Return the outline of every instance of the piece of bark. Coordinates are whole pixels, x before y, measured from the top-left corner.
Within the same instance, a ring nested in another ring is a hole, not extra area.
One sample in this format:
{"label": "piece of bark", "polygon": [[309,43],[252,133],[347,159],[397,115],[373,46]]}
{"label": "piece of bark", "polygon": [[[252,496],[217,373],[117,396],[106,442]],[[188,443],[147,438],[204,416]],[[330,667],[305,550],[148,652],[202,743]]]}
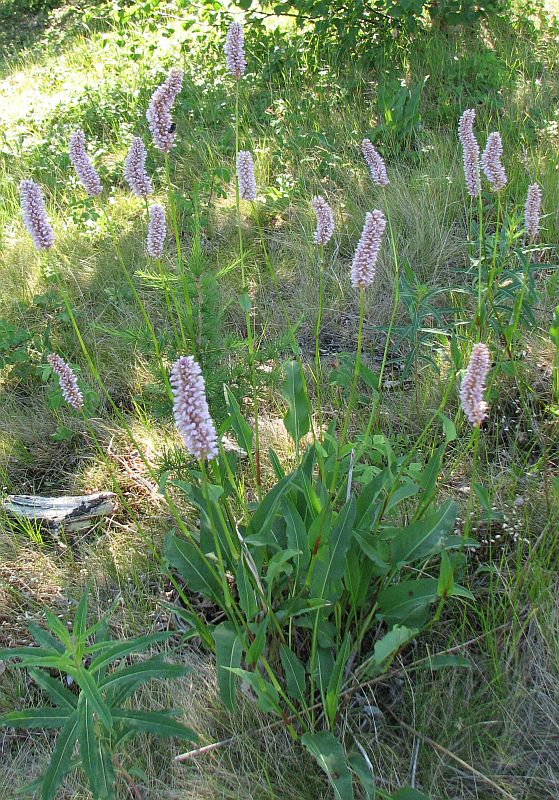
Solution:
{"label": "piece of bark", "polygon": [[3,509],[12,517],[33,521],[51,530],[55,531],[62,527],[68,531],[80,530],[91,526],[97,518],[111,514],[115,510],[114,493],[110,492],[101,492],[83,496],[66,496],[54,498],[29,495],[9,495],[2,502]]}

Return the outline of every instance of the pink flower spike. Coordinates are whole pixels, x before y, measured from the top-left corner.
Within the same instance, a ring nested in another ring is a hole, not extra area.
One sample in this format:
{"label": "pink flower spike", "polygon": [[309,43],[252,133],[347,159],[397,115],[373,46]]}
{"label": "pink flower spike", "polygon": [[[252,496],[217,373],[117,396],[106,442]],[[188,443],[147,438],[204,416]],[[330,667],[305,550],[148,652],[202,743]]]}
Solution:
{"label": "pink flower spike", "polygon": [[224,50],[226,58],[227,70],[237,79],[241,78],[244,74],[246,70],[246,62],[244,52],[244,36],[242,23],[236,22],[232,22],[228,29]]}
{"label": "pink flower spike", "polygon": [[370,285],[374,279],[383,233],[386,226],[386,220],[382,211],[375,210],[366,214],[363,230],[354,255],[351,273],[351,283],[354,288],[365,289]]}
{"label": "pink flower spike", "polygon": [[160,258],[163,252],[164,243],[166,234],[166,227],[165,212],[162,206],[158,205],[154,205],[149,208],[149,219],[147,239],[147,251],[150,256],[154,258]]}
{"label": "pink flower spike", "polygon": [[20,182],[20,194],[23,222],[37,250],[50,249],[54,244],[54,235],[46,213],[43,195],[39,186],[32,180],[27,179]]}
{"label": "pink flower spike", "polygon": [[175,68],[170,70],[169,75],[162,85],[157,88],[151,97],[146,116],[156,147],[164,153],[168,153],[174,144],[175,128],[170,112],[176,98],[182,89],[183,71]]}
{"label": "pink flower spike", "polygon": [[78,412],[83,408],[83,395],[79,389],[77,379],[72,369],[61,357],[53,353],[46,358],[53,371],[58,377],[62,394],[66,402]]}
{"label": "pink flower spike", "polygon": [[134,137],[125,159],[124,174],[125,179],[133,193],[139,197],[145,197],[153,191],[153,186],[151,180],[146,171],[145,164],[147,156],[147,152],[144,143],[140,137]]}
{"label": "pink flower spike", "polygon": [[256,200],[257,187],[254,172],[254,163],[252,155],[249,151],[239,151],[237,157],[237,170],[239,193],[241,199],[253,201]]}
{"label": "pink flower spike", "polygon": [[320,245],[326,245],[333,234],[334,228],[334,222],[332,209],[321,195],[312,198],[312,206],[316,216],[317,222],[317,226],[313,236],[314,242]]}
{"label": "pink flower spike", "polygon": [[69,154],[70,160],[79,179],[86,192],[91,196],[98,196],[102,191],[102,186],[98,175],[91,162],[87,153],[85,134],[83,130],[78,129],[70,136],[69,147]]}
{"label": "pink flower spike", "polygon": [[174,398],[174,404],[173,409],[176,426],[188,451],[199,460],[212,459],[218,454],[217,435],[213,422],[210,416],[205,393],[205,384],[199,364],[190,356],[182,356],[174,363],[171,371],[170,380]]}
{"label": "pink flower spike", "polygon": [[538,237],[540,228],[540,219],[542,192],[538,184],[534,183],[529,186],[525,206],[525,229],[528,236],[532,242],[536,241]]}
{"label": "pink flower spike", "polygon": [[362,140],[362,152],[370,171],[373,182],[380,186],[387,186],[389,182],[386,169],[385,163],[383,159],[377,151],[369,139],[367,138]]}
{"label": "pink flower spike", "polygon": [[506,173],[501,162],[501,158],[503,151],[501,136],[498,132],[493,132],[489,134],[485,149],[481,157],[481,163],[485,174],[491,185],[492,191],[498,191],[506,185],[507,181]]}
{"label": "pink flower spike", "polygon": [[460,388],[460,396],[462,408],[470,424],[475,427],[480,426],[487,415],[487,404],[483,399],[483,393],[485,389],[485,382],[490,366],[490,355],[488,347],[483,343],[477,343],[473,347],[469,363]]}
{"label": "pink flower spike", "polygon": [[463,164],[466,186],[468,194],[472,197],[478,197],[480,190],[480,170],[479,161],[480,149],[473,130],[475,118],[475,109],[467,109],[462,114],[459,121],[458,132],[463,151]]}

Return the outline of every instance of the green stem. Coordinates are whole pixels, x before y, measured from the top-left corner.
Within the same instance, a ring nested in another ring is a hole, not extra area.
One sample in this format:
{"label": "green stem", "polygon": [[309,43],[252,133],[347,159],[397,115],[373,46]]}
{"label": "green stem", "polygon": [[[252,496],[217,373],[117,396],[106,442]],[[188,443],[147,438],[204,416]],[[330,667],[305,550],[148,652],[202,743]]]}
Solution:
{"label": "green stem", "polygon": [[321,261],[319,281],[318,310],[315,337],[315,377],[317,397],[318,425],[318,432],[319,440],[322,441],[323,425],[322,417],[321,398],[322,372],[320,356],[320,331],[322,318],[323,304],[323,286],[325,266],[325,248],[323,244],[320,246],[321,254]]}

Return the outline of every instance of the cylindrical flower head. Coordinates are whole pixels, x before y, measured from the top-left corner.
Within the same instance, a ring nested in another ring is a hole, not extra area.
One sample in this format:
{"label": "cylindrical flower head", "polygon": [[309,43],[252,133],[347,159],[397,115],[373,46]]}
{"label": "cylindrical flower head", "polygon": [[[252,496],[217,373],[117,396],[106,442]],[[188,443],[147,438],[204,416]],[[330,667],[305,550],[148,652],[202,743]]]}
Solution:
{"label": "cylindrical flower head", "polygon": [[237,170],[239,193],[241,199],[254,201],[256,198],[257,187],[254,172],[254,164],[252,154],[248,151],[239,151],[237,158]]}
{"label": "cylindrical flower head", "polygon": [[334,222],[332,209],[321,195],[312,198],[312,206],[316,216],[317,226],[313,236],[315,244],[323,245],[327,244],[333,234],[334,228]]}
{"label": "cylindrical flower head", "polygon": [[540,214],[542,195],[541,189],[537,183],[529,185],[525,206],[525,230],[531,240],[535,241],[538,237],[540,226]]}
{"label": "cylindrical flower head", "polygon": [[173,146],[174,140],[175,125],[170,115],[170,111],[175,100],[182,88],[183,70],[172,68],[165,82],[156,89],[151,98],[146,115],[155,145],[161,152],[168,153]]}
{"label": "cylindrical flower head", "polygon": [[70,137],[69,146],[69,154],[70,160],[79,179],[86,192],[91,196],[98,196],[102,191],[102,186],[99,177],[90,160],[86,150],[85,132],[78,128]]}
{"label": "cylindrical flower head", "polygon": [[489,134],[485,149],[481,157],[481,163],[485,174],[491,185],[492,191],[498,191],[506,185],[507,181],[506,173],[501,162],[501,158],[503,151],[501,136],[498,132],[493,132]]}
{"label": "cylindrical flower head", "polygon": [[145,197],[153,191],[153,185],[145,169],[145,164],[147,156],[147,152],[144,143],[140,137],[134,137],[125,159],[124,174],[125,179],[133,193],[140,197]]}
{"label": "cylindrical flower head", "polygon": [[227,69],[234,77],[238,79],[244,75],[246,68],[246,62],[244,52],[244,36],[242,23],[236,22],[232,22],[228,29],[224,50],[226,58]]}
{"label": "cylindrical flower head", "polygon": [[78,387],[77,379],[71,367],[59,356],[53,353],[48,356],[47,360],[53,371],[58,377],[62,394],[67,403],[76,410],[79,411],[83,408],[83,396]]}
{"label": "cylindrical flower head", "polygon": [[475,427],[481,425],[487,414],[487,404],[483,399],[483,393],[485,389],[485,382],[490,366],[490,355],[488,347],[482,343],[477,343],[473,347],[469,363],[460,388],[460,396],[462,408],[470,424]]}
{"label": "cylindrical flower head", "polygon": [[36,249],[50,249],[54,244],[54,235],[46,214],[43,195],[39,186],[32,180],[27,179],[20,182],[20,195],[23,221]]}
{"label": "cylindrical flower head", "polygon": [[182,356],[173,365],[170,377],[170,382],[174,397],[174,404],[173,408],[175,423],[187,449],[194,456],[200,460],[206,459],[210,460],[218,454],[216,429],[210,416],[205,393],[205,384],[199,364],[190,356]]}
{"label": "cylindrical flower head", "polygon": [[158,205],[154,205],[149,208],[149,219],[147,239],[147,251],[150,256],[154,258],[160,258],[163,252],[164,243],[166,234],[166,227],[165,212],[162,206]]}
{"label": "cylindrical flower head", "polygon": [[377,185],[384,186],[388,185],[389,181],[388,179],[384,160],[377,151],[369,139],[366,138],[362,140],[362,152],[369,168],[372,179]]}
{"label": "cylindrical flower head", "polygon": [[383,233],[386,226],[386,220],[382,211],[375,210],[366,214],[363,230],[354,255],[351,273],[351,283],[354,288],[365,289],[372,283],[375,275],[376,265],[380,249]]}
{"label": "cylindrical flower head", "polygon": [[468,194],[472,197],[478,197],[480,190],[480,170],[479,161],[480,149],[473,130],[475,118],[475,109],[467,109],[462,114],[459,121],[458,132],[463,151],[463,163],[466,187]]}

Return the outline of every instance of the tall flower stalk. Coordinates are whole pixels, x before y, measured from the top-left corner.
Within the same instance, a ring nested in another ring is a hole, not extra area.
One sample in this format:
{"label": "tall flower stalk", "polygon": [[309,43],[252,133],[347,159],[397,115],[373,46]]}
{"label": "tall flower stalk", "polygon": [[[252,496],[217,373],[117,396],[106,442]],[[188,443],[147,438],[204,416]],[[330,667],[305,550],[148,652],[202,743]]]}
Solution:
{"label": "tall flower stalk", "polygon": [[325,266],[325,247],[334,232],[334,223],[332,210],[323,197],[319,195],[313,198],[312,205],[316,218],[316,229],[313,236],[313,241],[320,247],[320,264],[318,308],[315,335],[315,378],[317,398],[318,426],[318,434],[321,441],[323,431],[321,397],[322,373],[320,354],[320,331],[322,319],[323,303],[323,290]]}
{"label": "tall flower stalk", "polygon": [[225,50],[227,68],[235,81],[235,162],[237,166],[235,186],[237,228],[238,228],[239,257],[241,269],[241,287],[247,335],[247,342],[252,385],[255,447],[255,480],[258,498],[262,498],[259,429],[259,415],[255,355],[250,303],[246,278],[244,249],[241,212],[241,188],[246,200],[254,201],[256,196],[252,158],[249,152],[240,150],[240,81],[245,72],[246,66],[244,51],[244,41],[242,25],[233,21],[228,29]]}

